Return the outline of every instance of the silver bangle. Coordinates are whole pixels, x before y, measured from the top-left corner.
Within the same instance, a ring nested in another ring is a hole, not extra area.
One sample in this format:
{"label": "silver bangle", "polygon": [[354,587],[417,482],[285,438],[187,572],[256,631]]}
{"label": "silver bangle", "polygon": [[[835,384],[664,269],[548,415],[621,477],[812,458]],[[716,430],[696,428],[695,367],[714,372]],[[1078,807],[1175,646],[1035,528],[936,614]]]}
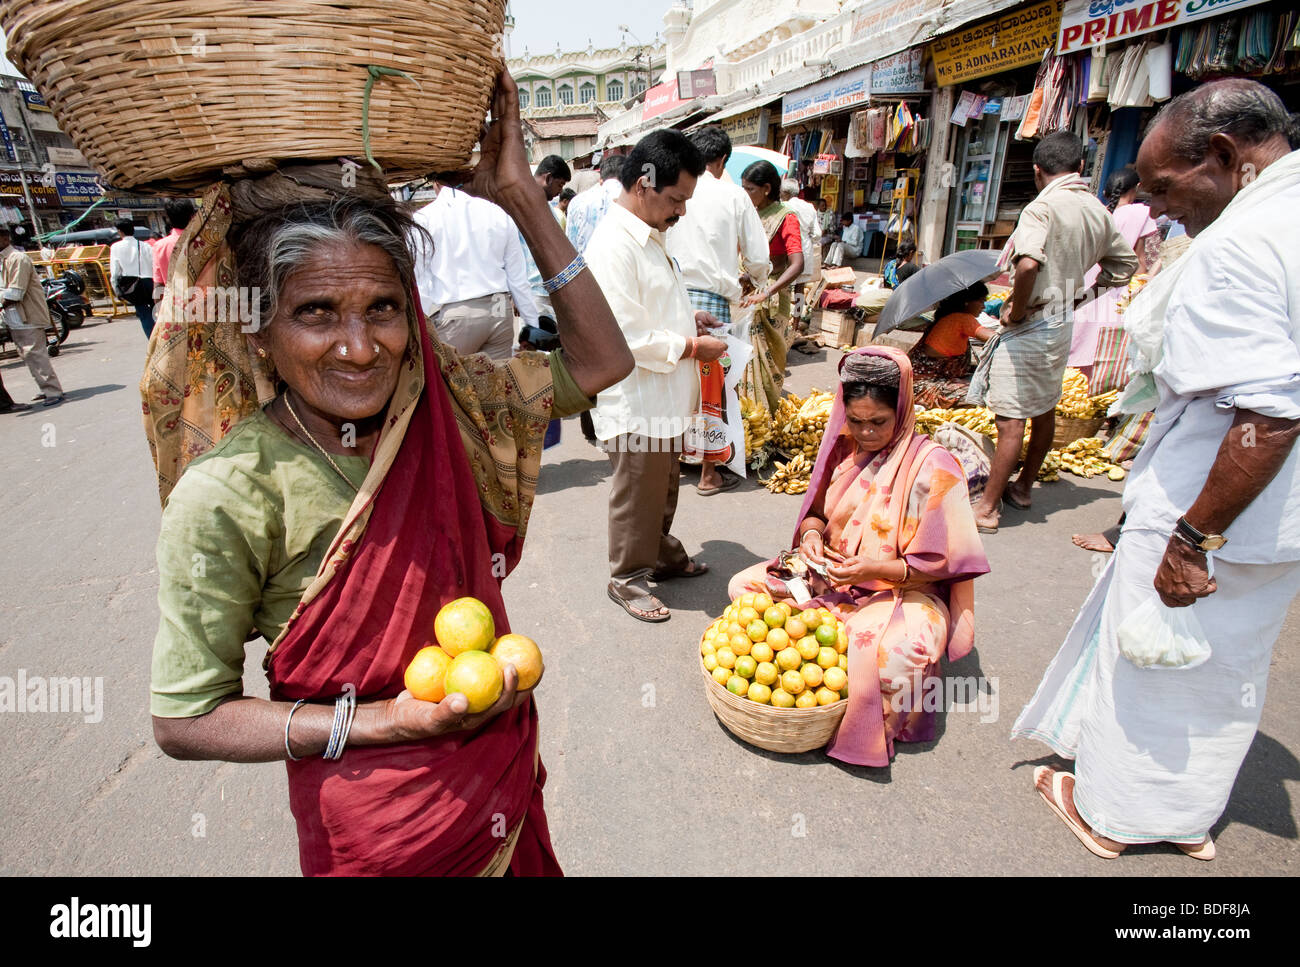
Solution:
{"label": "silver bangle", "polygon": [[341,758],[347,739],[355,712],[356,704],[355,692],[351,691],[335,700],[335,713],[329,742],[323,755],[324,759],[336,761]]}
{"label": "silver bangle", "polygon": [[295,756],[290,749],[289,736],[290,725],[294,714],[302,704],[306,703],[306,699],[300,699],[295,702],[286,721],[284,732],[284,744],[287,757],[291,761],[301,761],[301,757]]}
{"label": "silver bangle", "polygon": [[542,286],[549,295],[554,293],[577,277],[587,266],[582,254],[577,254],[573,260],[559,273],[551,279],[543,281]]}

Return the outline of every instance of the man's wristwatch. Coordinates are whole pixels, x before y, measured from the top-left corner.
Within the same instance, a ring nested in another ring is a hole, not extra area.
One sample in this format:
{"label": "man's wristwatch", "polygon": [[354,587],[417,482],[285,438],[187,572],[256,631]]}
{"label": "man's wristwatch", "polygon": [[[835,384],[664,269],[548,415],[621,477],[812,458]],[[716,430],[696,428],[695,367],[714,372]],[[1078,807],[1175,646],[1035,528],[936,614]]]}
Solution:
{"label": "man's wristwatch", "polygon": [[1220,549],[1228,542],[1222,535],[1214,534],[1205,534],[1193,527],[1184,517],[1180,517],[1176,522],[1174,534],[1200,552],[1204,553]]}

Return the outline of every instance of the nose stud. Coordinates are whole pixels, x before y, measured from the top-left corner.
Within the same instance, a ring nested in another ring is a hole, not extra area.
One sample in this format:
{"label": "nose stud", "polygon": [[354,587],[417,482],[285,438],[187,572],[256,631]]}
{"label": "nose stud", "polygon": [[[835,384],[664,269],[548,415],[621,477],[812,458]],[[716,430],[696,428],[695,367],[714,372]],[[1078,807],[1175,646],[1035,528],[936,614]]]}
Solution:
{"label": "nose stud", "polygon": [[339,350],[339,355],[345,358],[348,356],[348,348],[346,345],[342,345]]}

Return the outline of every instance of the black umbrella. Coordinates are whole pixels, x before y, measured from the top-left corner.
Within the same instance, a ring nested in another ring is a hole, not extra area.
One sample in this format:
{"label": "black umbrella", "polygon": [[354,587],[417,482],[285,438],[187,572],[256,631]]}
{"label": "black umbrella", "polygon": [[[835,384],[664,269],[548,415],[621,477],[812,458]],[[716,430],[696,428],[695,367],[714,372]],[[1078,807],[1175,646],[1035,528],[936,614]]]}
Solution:
{"label": "black umbrella", "polygon": [[895,289],[886,303],[874,332],[878,336],[893,330],[931,308],[947,297],[998,274],[1000,252],[989,250],[969,250],[951,254],[919,270]]}

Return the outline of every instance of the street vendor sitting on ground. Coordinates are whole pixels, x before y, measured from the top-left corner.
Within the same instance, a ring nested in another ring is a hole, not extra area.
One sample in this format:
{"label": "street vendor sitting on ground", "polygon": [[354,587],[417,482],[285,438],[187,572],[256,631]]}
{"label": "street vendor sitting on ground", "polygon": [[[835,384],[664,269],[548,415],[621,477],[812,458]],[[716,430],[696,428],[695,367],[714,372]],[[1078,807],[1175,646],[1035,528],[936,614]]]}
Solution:
{"label": "street vendor sitting on ground", "polygon": [[[165,503],[158,546],[161,621],[154,649],[151,710],[157,744],[172,757],[247,762],[285,761],[304,874],[557,874],[542,803],[537,710],[508,665],[500,699],[483,713],[469,714],[468,696],[455,692],[434,704],[404,691],[405,666],[431,638],[434,616],[450,600],[472,595],[489,606],[499,635],[510,631],[499,582],[519,559],[540,466],[542,436],[549,419],[591,406],[591,398],[629,373],[633,361],[603,296],[559,228],[524,160],[516,85],[502,72],[471,190],[501,205],[519,225],[552,287],[564,349],[548,356],[528,352],[502,362],[441,347],[420,311],[409,239],[418,229],[387,193],[383,179],[365,171],[343,192],[337,163],[295,165],[262,177],[214,185],[173,255],[172,278],[203,287],[228,274],[260,297],[261,324],[247,344],[238,320],[159,321],[141,391]],[[251,697],[244,687],[245,640],[259,633],[271,642],[266,661],[271,700]],[[220,441],[196,460],[206,433]]]}
{"label": "street vendor sitting on ground", "polygon": [[916,403],[924,409],[954,407],[963,404],[969,388],[972,369],[969,340],[975,339],[983,343],[993,336],[993,330],[981,325],[978,317],[983,310],[988,287],[980,282],[943,300],[934,310],[934,320],[909,355],[914,370]]}
{"label": "street vendor sitting on ground", "polygon": [[[928,680],[938,677],[939,660],[946,647],[950,661],[966,655],[973,646],[973,578],[990,571],[975,525],[963,472],[953,455],[915,430],[911,366],[901,350],[873,345],[848,354],[840,362],[840,384],[792,544],[809,570],[805,578],[814,600],[799,607],[828,607],[848,626],[849,706],[828,751],[835,758],[860,765],[885,766],[893,755],[893,741],[925,741],[934,738],[934,714],[921,700]],[[733,576],[728,588],[732,600],[749,591],[766,591],[775,601],[794,600],[778,561],[761,562]]]}

